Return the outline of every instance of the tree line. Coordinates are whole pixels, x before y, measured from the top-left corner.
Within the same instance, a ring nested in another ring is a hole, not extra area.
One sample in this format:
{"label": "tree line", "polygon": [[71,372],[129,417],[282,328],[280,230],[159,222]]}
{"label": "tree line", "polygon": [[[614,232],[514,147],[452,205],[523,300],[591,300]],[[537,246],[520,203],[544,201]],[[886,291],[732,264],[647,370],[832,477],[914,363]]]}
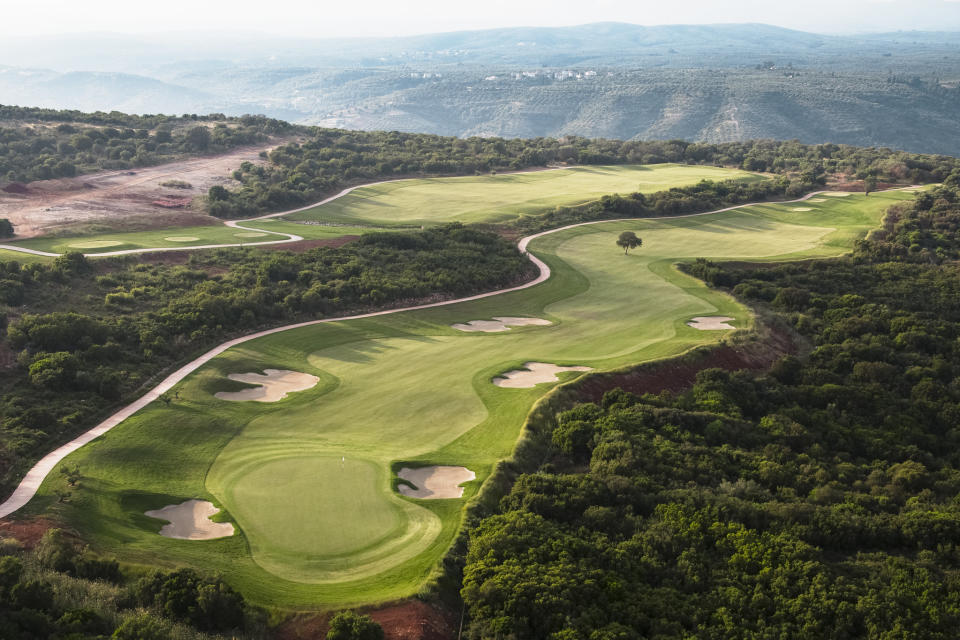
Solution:
{"label": "tree line", "polygon": [[107,169],[127,169],[158,164],[191,155],[223,153],[238,146],[262,143],[272,136],[291,133],[297,128],[285,122],[258,116],[227,118],[221,115],[172,117],[162,116],[129,116],[125,114],[85,114],[78,112],[0,106],[0,120],[9,122],[0,128],[0,184],[66,177]]}

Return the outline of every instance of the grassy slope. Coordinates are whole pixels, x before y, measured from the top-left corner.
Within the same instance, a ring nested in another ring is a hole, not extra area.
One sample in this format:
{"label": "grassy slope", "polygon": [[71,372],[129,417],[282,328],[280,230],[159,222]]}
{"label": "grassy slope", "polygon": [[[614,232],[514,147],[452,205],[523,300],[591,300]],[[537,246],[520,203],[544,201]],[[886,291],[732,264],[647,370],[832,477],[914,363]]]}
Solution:
{"label": "grassy slope", "polygon": [[[467,485],[467,497],[475,493],[495,462],[510,454],[529,406],[553,385],[526,390],[500,389],[489,383],[493,376],[531,360],[609,368],[668,356],[719,338],[722,333],[696,331],[683,324],[690,316],[716,314],[733,316],[738,327],[749,324],[749,313],[741,305],[670,268],[676,260],[702,256],[728,258],[804,257],[840,253],[866,228],[876,225],[886,207],[909,194],[891,193],[828,200],[803,214],[786,205],[765,205],[728,213],[680,219],[601,223],[540,238],[532,249],[550,263],[555,277],[533,289],[438,309],[321,325],[280,333],[226,352],[179,385],[179,398],[168,406],[156,403],[69,458],[84,472],[83,487],[68,504],[56,504],[51,493],[64,482],[51,476],[30,508],[55,512],[99,546],[130,562],[170,566],[186,564],[219,571],[256,603],[305,608],[386,600],[414,593],[433,570],[458,528],[463,500],[415,501],[394,494],[389,469],[397,460],[466,465],[477,472],[478,480]],[[167,540],[155,534],[161,523],[143,516],[142,511],[193,497],[207,498],[225,507],[239,527],[234,538],[203,542]],[[268,368],[288,368],[321,376],[318,386],[275,404],[222,402],[211,393],[229,387],[224,374]],[[449,324],[498,315],[533,315],[552,319],[554,326],[516,329],[502,334],[465,334],[449,329]],[[626,257],[613,245],[618,232],[632,228],[644,239],[644,248]]]}
{"label": "grassy slope", "polygon": [[556,206],[581,204],[611,193],[652,192],[693,184],[703,179],[722,180],[726,179],[761,180],[760,176],[742,171],[714,167],[661,164],[647,165],[586,166],[562,170],[466,177],[407,180],[376,185],[355,190],[348,195],[321,206],[291,215],[289,219],[382,224],[406,224],[427,225],[452,220],[464,222],[501,222],[514,219],[519,214],[529,214],[551,209]]}

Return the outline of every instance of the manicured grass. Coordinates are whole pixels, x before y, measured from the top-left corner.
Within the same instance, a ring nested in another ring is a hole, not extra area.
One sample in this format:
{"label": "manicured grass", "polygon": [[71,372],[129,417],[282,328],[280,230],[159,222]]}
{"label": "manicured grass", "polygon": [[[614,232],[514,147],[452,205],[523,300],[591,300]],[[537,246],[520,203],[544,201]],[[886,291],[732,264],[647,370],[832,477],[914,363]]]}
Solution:
{"label": "manicured grass", "polygon": [[652,192],[694,184],[703,179],[757,181],[765,178],[756,174],[718,167],[661,164],[657,165],[625,165],[578,167],[567,169],[525,173],[395,181],[357,189],[345,196],[324,205],[288,216],[295,220],[317,220],[388,225],[403,224],[427,225],[456,220],[463,222],[501,222],[514,219],[521,214],[539,213],[557,206],[582,204],[611,193]]}
{"label": "manicured grass", "polygon": [[[531,405],[555,384],[543,384],[531,389],[501,389],[490,378],[529,361],[586,365],[601,370],[671,356],[720,338],[725,333],[697,331],[684,323],[695,315],[727,315],[738,328],[750,326],[750,312],[730,298],[673,269],[674,262],[700,257],[759,260],[834,255],[849,249],[854,239],[876,224],[889,204],[913,196],[899,192],[833,199],[810,205],[812,212],[794,212],[795,205],[765,205],[708,216],[599,223],[546,235],[529,248],[552,266],[553,278],[531,289],[435,309],[318,325],[274,334],[229,350],[180,383],[174,402],[154,404],[67,459],[82,468],[83,486],[68,503],[57,504],[52,494],[64,481],[50,476],[29,509],[53,512],[97,546],[129,562],[155,566],[189,565],[220,572],[253,602],[287,608],[326,608],[388,600],[414,593],[430,576],[459,528],[465,500],[419,501],[402,497],[393,490],[390,469],[400,461],[468,466],[479,478],[466,485],[465,498],[474,495],[497,461],[510,455]],[[205,542],[169,540],[157,535],[161,523],[141,513],[185,498],[210,498],[237,525],[237,536]],[[213,398],[228,373],[258,371],[267,368],[291,369],[319,376],[319,385],[276,403],[231,403]],[[554,325],[517,328],[501,334],[461,333],[449,324],[500,315],[528,315],[550,319]],[[633,230],[644,239],[643,248],[625,256],[614,241],[622,230]]]}
{"label": "manicured grass", "polygon": [[249,226],[266,230],[261,232],[218,225],[194,227],[181,227],[157,230],[89,235],[85,236],[41,237],[9,242],[9,244],[37,250],[59,253],[78,251],[89,254],[110,252],[123,250],[174,247],[187,247],[212,244],[254,243],[284,239],[284,237],[264,232],[269,231],[295,234],[307,239],[319,239],[334,238],[346,235],[358,235],[371,230],[367,228],[298,224],[274,220],[263,220],[249,223]]}

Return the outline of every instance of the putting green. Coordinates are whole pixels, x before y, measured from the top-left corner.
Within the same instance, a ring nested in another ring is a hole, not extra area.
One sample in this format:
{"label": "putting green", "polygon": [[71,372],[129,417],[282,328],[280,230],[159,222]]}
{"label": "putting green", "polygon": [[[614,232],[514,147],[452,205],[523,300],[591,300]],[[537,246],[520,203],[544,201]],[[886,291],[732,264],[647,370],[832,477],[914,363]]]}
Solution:
{"label": "putting green", "polygon": [[516,218],[518,214],[539,213],[557,206],[569,206],[591,201],[610,193],[652,192],[693,184],[703,179],[757,181],[765,178],[748,172],[716,167],[668,164],[643,165],[590,166],[535,172],[464,177],[400,180],[355,189],[347,195],[320,206],[287,216],[291,220],[321,220],[331,222],[352,222],[384,225],[397,224],[427,225],[454,220],[465,222],[498,222]]}
{"label": "putting green", "polygon": [[[51,475],[29,509],[54,512],[94,544],[126,561],[155,566],[190,566],[220,572],[253,602],[291,608],[327,608],[389,600],[415,593],[431,576],[461,526],[463,504],[475,494],[496,463],[511,454],[529,409],[555,382],[521,390],[496,387],[491,379],[528,361],[587,366],[602,370],[669,356],[719,340],[724,331],[699,331],[684,324],[695,316],[730,316],[735,327],[750,327],[750,314],[740,304],[672,268],[675,262],[700,257],[766,260],[837,255],[880,220],[886,207],[913,194],[892,192],[830,200],[811,212],[795,212],[792,205],[765,205],[705,216],[600,223],[556,232],[534,240],[529,249],[552,267],[552,278],[529,289],[438,308],[308,326],[273,334],[229,349],[189,376],[177,388],[177,401],[153,404],[69,457],[65,463],[81,465],[84,486],[66,503],[57,503],[54,492],[63,480]],[[231,538],[199,542],[165,539],[143,511],[191,498],[208,499],[224,509],[223,517],[237,526]],[[215,399],[227,375],[268,368],[296,370],[321,378],[316,386],[275,403],[233,403]],[[461,465],[477,473],[460,500],[415,500],[397,495],[390,470],[407,463]],[[548,318],[553,325],[518,327],[504,333],[463,333],[449,325],[498,315]],[[623,230],[633,230],[644,239],[643,248],[625,255],[614,243]],[[560,373],[563,381],[582,374]]]}

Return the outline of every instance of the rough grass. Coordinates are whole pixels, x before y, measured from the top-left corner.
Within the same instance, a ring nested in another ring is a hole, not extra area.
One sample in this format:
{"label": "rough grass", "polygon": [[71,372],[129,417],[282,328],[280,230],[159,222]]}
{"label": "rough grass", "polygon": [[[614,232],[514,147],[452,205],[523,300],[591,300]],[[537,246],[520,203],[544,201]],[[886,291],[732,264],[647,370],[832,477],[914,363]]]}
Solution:
{"label": "rough grass", "polygon": [[[739,327],[750,326],[750,313],[738,303],[673,268],[674,262],[700,257],[761,260],[832,255],[848,250],[854,239],[879,222],[885,207],[911,194],[887,193],[830,200],[800,214],[787,205],[763,205],[726,213],[685,218],[600,223],[546,235],[530,247],[554,269],[551,280],[527,290],[436,309],[318,325],[275,334],[227,351],[184,381],[170,406],[157,402],[69,458],[83,473],[82,487],[68,503],[57,504],[52,494],[64,481],[51,475],[29,509],[56,513],[99,548],[116,554],[125,562],[165,566],[189,565],[223,573],[231,584],[257,603],[287,608],[327,608],[389,600],[415,593],[430,575],[457,532],[466,500],[416,501],[394,493],[391,470],[399,462],[465,465],[479,477],[466,485],[465,498],[473,497],[497,461],[510,455],[531,405],[554,385],[546,384],[530,389],[502,389],[490,384],[491,377],[529,361],[587,365],[602,370],[667,357],[719,339],[724,333],[698,331],[684,325],[694,315],[726,315]],[[141,513],[187,498],[211,499],[238,526],[235,537],[203,542],[172,540],[157,535],[160,524]],[[228,373],[255,371],[267,368],[292,369],[320,376],[319,385],[274,404],[218,402],[210,393]],[[554,324],[488,334],[458,332],[448,325],[500,315],[528,315],[550,319]],[[622,230],[633,230],[644,239],[643,248],[625,256],[614,242]]]}

